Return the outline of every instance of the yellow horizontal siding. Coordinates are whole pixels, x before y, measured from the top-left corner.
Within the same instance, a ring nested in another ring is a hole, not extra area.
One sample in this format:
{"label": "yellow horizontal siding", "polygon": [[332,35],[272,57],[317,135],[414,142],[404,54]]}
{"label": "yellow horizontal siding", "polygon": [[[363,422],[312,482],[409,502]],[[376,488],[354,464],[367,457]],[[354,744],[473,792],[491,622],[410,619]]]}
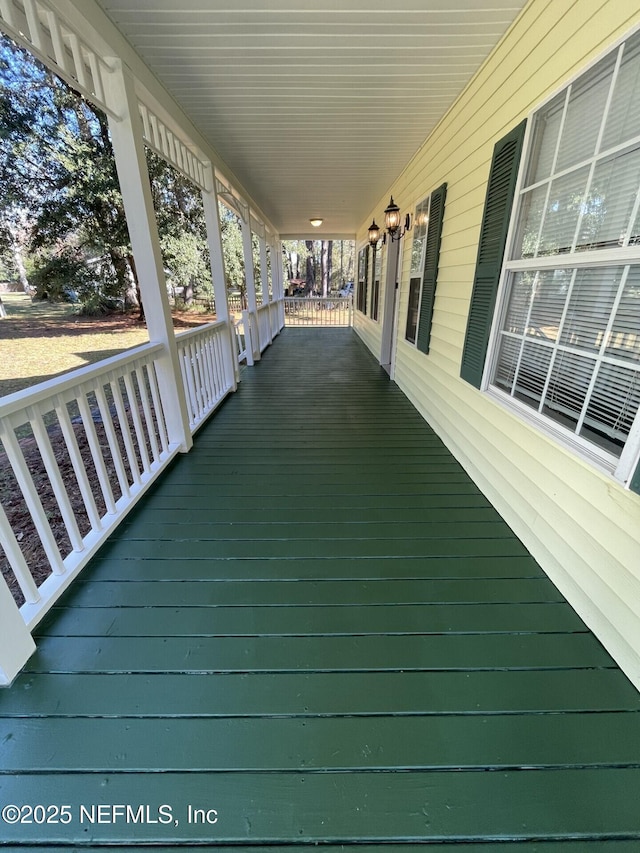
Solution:
{"label": "yellow horizontal siding", "polygon": [[[446,180],[448,188],[430,352],[426,357],[404,341],[410,262],[410,234],[404,240],[398,319],[395,379],[470,472],[581,615],[596,632],[638,687],[640,683],[640,499],[602,472],[459,378],[460,362],[474,274],[478,238],[493,147],[496,141],[640,21],[640,8],[629,0],[531,0],[499,45],[390,189],[404,212]],[[379,337],[360,323],[363,339],[379,348]],[[386,197],[370,215],[375,216],[386,205]]]}

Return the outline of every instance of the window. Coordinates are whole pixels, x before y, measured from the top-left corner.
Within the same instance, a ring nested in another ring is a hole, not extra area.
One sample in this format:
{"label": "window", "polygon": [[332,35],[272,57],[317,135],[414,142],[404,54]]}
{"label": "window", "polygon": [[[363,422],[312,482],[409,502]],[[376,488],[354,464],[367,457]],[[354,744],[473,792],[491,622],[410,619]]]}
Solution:
{"label": "window", "polygon": [[523,178],[516,202],[512,246],[505,264],[505,285],[497,316],[497,331],[488,381],[495,390],[531,410],[540,423],[601,462],[625,482],[631,479],[640,441],[640,147],[640,32],[591,68],[535,114],[523,163]]}
{"label": "window", "polygon": [[372,273],[371,311],[371,319],[377,322],[379,310],[379,295],[382,264],[382,255],[383,247],[377,249],[374,245],[373,250]]}
{"label": "window", "polygon": [[415,344],[418,324],[418,317],[422,278],[424,270],[424,261],[429,213],[430,196],[417,205],[414,217],[413,239],[412,246],[409,293],[405,339],[411,343]]}
{"label": "window", "polygon": [[444,184],[416,206],[414,222],[408,304],[405,337],[407,341],[416,345],[418,349],[425,353],[429,352],[430,337],[436,285],[446,192],[446,184]]}
{"label": "window", "polygon": [[367,308],[367,295],[368,273],[368,265],[369,247],[365,246],[358,254],[358,282],[356,302],[356,309],[366,315]]}

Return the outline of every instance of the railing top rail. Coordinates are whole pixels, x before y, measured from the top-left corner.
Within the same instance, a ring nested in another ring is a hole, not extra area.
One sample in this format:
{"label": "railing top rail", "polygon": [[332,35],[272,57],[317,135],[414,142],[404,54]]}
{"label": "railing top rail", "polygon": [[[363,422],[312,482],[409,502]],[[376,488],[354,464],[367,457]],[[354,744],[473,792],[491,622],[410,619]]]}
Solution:
{"label": "railing top rail", "polygon": [[227,321],[221,320],[219,321],[203,324],[197,327],[180,332],[175,335],[176,340],[180,345],[180,342],[193,337],[198,337],[202,335],[206,332],[211,332],[219,328],[225,327]]}
{"label": "railing top rail", "polygon": [[284,300],[289,302],[293,301],[312,302],[325,302],[329,301],[334,302],[343,302],[347,303],[352,301],[352,296],[345,296],[331,295],[324,296],[292,296],[284,297]]}
{"label": "railing top rail", "polygon": [[122,368],[139,361],[149,360],[151,356],[161,352],[163,348],[162,344],[149,342],[94,364],[83,367],[45,381],[34,386],[0,398],[0,418],[8,417],[16,412],[37,404],[57,394],[61,394],[75,387],[110,373],[116,368]]}

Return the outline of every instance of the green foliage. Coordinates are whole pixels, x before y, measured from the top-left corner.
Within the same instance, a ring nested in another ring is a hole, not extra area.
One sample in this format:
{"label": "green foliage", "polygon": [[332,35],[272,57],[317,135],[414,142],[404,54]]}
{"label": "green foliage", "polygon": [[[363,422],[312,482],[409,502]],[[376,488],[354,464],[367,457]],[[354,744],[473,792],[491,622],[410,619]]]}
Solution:
{"label": "green foliage", "polygon": [[63,301],[74,302],[83,296],[95,292],[95,287],[87,267],[81,255],[69,248],[55,255],[39,257],[35,259],[31,276],[31,283],[35,290],[35,299],[48,299],[55,302]]}
{"label": "green foliage", "polygon": [[[18,243],[22,253],[35,261],[35,282],[39,293],[54,299],[64,298],[65,290],[74,291],[87,312],[103,311],[115,298],[136,305],[137,278],[106,116],[8,38],[0,35],[0,247],[10,259]],[[199,189],[161,158],[149,150],[147,159],[164,263],[171,285],[182,289],[188,300],[193,296],[213,296],[204,217]]]}
{"label": "green foliage", "polygon": [[163,259],[169,285],[174,289],[174,293],[181,291],[186,305],[196,297],[205,297],[211,299],[213,295],[205,219],[200,191],[189,180],[151,150],[147,149],[147,161]]}
{"label": "green foliage", "polygon": [[224,204],[219,202],[219,212],[223,251],[223,255],[227,292],[231,294],[239,292],[244,305],[246,298],[246,285],[243,244],[239,217]]}
{"label": "green foliage", "polygon": [[[42,276],[49,267],[46,261],[38,263],[38,289],[53,294],[59,291],[58,269],[72,278],[66,284],[78,290],[86,288],[88,280],[107,294],[115,290],[123,298],[131,288],[134,272],[129,262],[131,250],[106,117],[28,53],[3,36],[0,40],[0,142],[0,221],[4,244],[15,246],[17,240],[27,252],[51,257],[50,271],[55,276],[50,283],[43,283]],[[19,218],[23,225],[22,234],[16,233]]]}

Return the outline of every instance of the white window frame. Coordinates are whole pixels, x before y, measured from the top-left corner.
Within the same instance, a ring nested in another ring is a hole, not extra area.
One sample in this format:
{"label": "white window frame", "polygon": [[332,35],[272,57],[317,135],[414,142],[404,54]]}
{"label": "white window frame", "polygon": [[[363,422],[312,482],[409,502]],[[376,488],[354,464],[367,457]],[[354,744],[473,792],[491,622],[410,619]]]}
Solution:
{"label": "white window frame", "polygon": [[[407,296],[408,300],[407,305],[407,315],[405,318],[405,330],[403,339],[405,344],[417,350],[423,292],[428,230],[428,222],[431,210],[431,199],[432,193],[429,193],[414,206],[412,242],[411,253],[412,258],[414,241],[416,238],[416,232],[418,216],[418,210],[426,205],[426,217],[425,231],[421,248],[421,255],[419,263],[419,271],[414,275],[411,267],[409,274],[409,288]],[[413,341],[406,334],[408,319],[408,313],[410,305],[410,295],[411,281],[419,276],[418,297],[416,321]],[[423,209],[421,213],[425,212]]]}
{"label": "white window frame", "polygon": [[[551,269],[565,269],[569,270],[613,266],[640,265],[640,245],[629,245],[625,247],[522,258],[514,258],[525,180],[530,162],[536,115],[563,92],[579,80],[608,55],[620,50],[621,46],[640,31],[640,27],[636,27],[595,58],[532,110],[528,117],[506,244],[486,362],[483,375],[482,390],[503,407],[627,487],[640,460],[640,408],[637,412],[620,457],[612,454],[515,398],[491,383],[498,359],[500,336],[511,290],[510,283],[516,272]],[[588,163],[593,170],[596,157],[592,156],[570,168],[577,168]],[[627,148],[630,143],[628,139],[619,149]],[[615,69],[616,74],[621,60],[618,56]],[[525,188],[529,191],[538,184],[530,184]]]}

